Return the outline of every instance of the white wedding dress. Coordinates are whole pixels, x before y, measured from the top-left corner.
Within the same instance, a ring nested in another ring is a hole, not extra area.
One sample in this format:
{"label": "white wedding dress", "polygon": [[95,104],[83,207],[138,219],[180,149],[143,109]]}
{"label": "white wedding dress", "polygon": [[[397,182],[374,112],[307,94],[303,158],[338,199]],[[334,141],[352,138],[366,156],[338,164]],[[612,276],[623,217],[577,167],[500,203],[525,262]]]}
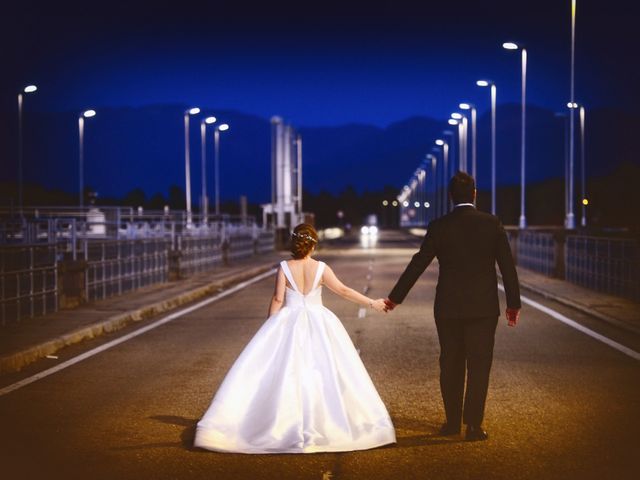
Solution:
{"label": "white wedding dress", "polygon": [[346,451],[368,449],[396,442],[395,431],[389,415],[344,327],[336,316],[322,304],[320,280],[325,263],[319,262],[312,290],[304,296],[297,287],[285,260],[280,265],[293,289],[286,287],[284,307],[268,318],[239,356],[226,376],[206,413],[197,425],[194,446],[222,452],[259,453],[304,453]]}

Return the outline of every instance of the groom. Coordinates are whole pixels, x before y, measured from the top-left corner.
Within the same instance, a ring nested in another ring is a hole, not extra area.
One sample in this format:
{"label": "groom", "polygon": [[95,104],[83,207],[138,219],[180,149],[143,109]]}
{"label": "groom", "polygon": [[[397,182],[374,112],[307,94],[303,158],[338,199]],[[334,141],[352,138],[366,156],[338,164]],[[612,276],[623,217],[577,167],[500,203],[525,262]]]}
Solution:
{"label": "groom", "polygon": [[[482,426],[493,352],[495,331],[500,312],[495,264],[500,268],[506,295],[508,326],[516,326],[521,305],[518,280],[507,237],[503,227],[497,217],[477,211],[474,205],[476,194],[474,178],[459,171],[450,179],[449,196],[454,205],[452,212],[431,222],[419,251],[415,254],[386,300],[387,310],[391,310],[403,301],[409,291],[434,258],[438,258],[439,272],[434,311],[440,346],[440,383],[447,421],[440,430],[441,435],[454,435],[460,433],[461,421],[466,424],[466,440],[486,440],[488,436]],[[465,372],[467,378],[465,394]]]}

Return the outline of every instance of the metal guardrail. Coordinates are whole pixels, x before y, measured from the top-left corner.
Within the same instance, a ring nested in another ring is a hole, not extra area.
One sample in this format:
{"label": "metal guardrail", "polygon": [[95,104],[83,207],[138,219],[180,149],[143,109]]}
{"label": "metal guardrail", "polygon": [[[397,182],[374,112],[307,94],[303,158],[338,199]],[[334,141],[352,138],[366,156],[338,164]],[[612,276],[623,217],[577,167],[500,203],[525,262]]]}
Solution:
{"label": "metal guardrail", "polygon": [[559,278],[598,291],[633,299],[640,300],[640,244],[637,239],[602,237],[569,233],[560,228],[550,229],[531,229],[523,230],[508,228],[508,233],[518,266],[541,273],[548,276]]}
{"label": "metal guardrail", "polygon": [[43,315],[58,309],[58,283],[57,250],[55,245],[19,245],[0,248],[0,322],[3,327],[12,319],[19,319],[25,316],[33,317],[37,315]]}
{"label": "metal guardrail", "polygon": [[169,270],[168,254],[171,240],[161,239],[118,240],[103,241],[99,240],[83,240],[83,247],[84,259],[87,264],[85,279],[85,288],[87,299],[91,301],[117,295],[149,285],[168,281]]}
{"label": "metal guardrail", "polygon": [[[119,207],[107,208],[68,209],[56,207],[55,209],[30,209],[18,217],[0,209],[0,318],[2,326],[25,317],[44,314],[57,310],[61,301],[61,288],[82,291],[82,298],[89,301],[106,298],[153,284],[168,281],[172,276],[172,260],[177,259],[177,272],[173,278],[211,269],[228,261],[274,250],[274,232],[257,227],[254,218],[226,215],[203,217],[196,215],[187,216],[186,212],[147,212]],[[69,274],[59,269],[62,265],[82,274],[65,287]]]}
{"label": "metal guardrail", "polygon": [[637,241],[632,240],[578,236],[567,236],[566,243],[566,280],[596,290],[630,298],[640,301],[640,246]]}
{"label": "metal guardrail", "polygon": [[518,255],[517,260],[519,266],[550,276],[554,276],[556,270],[555,245],[554,235],[551,233],[533,232],[521,231],[516,238]]}

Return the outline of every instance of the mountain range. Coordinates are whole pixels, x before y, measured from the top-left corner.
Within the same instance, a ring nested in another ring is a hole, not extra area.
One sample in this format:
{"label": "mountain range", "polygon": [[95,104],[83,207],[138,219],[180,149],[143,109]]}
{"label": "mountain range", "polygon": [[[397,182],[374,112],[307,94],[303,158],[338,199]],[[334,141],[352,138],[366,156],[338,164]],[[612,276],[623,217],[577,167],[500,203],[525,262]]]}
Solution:
{"label": "mountain range", "polygon": [[[100,196],[121,197],[135,188],[141,188],[149,196],[159,192],[166,194],[171,185],[185,186],[183,105],[154,105],[137,108],[97,108],[97,116],[85,120],[85,185],[98,191]],[[353,124],[329,127],[293,126],[303,139],[303,184],[307,191],[337,193],[352,185],[358,192],[382,190],[386,185],[399,189],[406,183],[426,154],[431,152],[436,140],[448,126],[445,120],[417,116],[389,124],[386,128],[363,124]],[[268,202],[271,194],[270,119],[234,111],[202,110],[205,115],[210,111],[222,122],[230,123],[230,131],[220,133],[220,195],[223,200],[233,200],[244,194],[254,203]],[[24,181],[76,193],[78,187],[78,122],[76,113],[26,111],[24,118]],[[640,163],[633,142],[640,118],[611,108],[586,112],[586,174],[591,178],[606,175],[623,162]],[[527,182],[535,183],[564,176],[564,120],[552,111],[534,106],[527,106]],[[497,107],[497,176],[499,185],[518,185],[520,177],[520,105],[507,104]],[[480,189],[488,189],[490,176],[490,119],[488,112],[478,116],[478,184]],[[6,125],[2,132],[0,181],[14,181],[17,177],[17,130],[15,125]],[[192,187],[194,203],[198,203],[201,181],[200,120],[204,115],[191,117],[190,135]],[[209,196],[213,197],[213,133],[210,127],[207,131],[207,177]],[[576,174],[579,175],[580,145],[578,125],[576,120]]]}

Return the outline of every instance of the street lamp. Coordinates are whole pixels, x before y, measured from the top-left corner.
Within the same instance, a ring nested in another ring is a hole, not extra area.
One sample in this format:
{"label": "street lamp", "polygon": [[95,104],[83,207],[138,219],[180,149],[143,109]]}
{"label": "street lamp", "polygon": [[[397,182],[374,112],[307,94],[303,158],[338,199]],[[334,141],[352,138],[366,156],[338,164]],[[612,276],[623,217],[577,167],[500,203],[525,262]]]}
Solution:
{"label": "street lamp", "polygon": [[570,109],[569,118],[569,177],[568,208],[566,212],[565,225],[567,229],[575,229],[575,218],[573,210],[573,195],[574,185],[573,181],[574,165],[574,111],[577,107],[575,100],[575,91],[574,87],[575,81],[575,30],[576,8],[576,0],[572,0],[571,19],[571,49],[570,72],[570,100],[568,105]]}
{"label": "street lamp", "polygon": [[[462,171],[467,172],[467,129],[468,121],[466,115],[458,112],[451,113],[451,118],[458,122],[458,130],[459,138],[458,142],[459,146],[459,169]],[[454,125],[453,122],[449,124]]]}
{"label": "street lamp", "polygon": [[477,114],[477,110],[473,104],[465,103],[460,103],[459,108],[463,110],[470,110],[471,114],[471,141],[472,145],[471,150],[471,174],[477,182],[477,167],[476,144],[476,134]]}
{"label": "street lamp", "polygon": [[445,190],[449,180],[452,177],[455,171],[455,158],[456,154],[455,149],[455,133],[451,130],[444,130],[442,134],[452,139],[448,143],[450,150],[450,155],[448,155],[451,159],[448,166],[450,171],[445,170],[445,176],[444,180],[445,186]]}
{"label": "street lamp", "polygon": [[18,172],[18,206],[21,213],[22,213],[23,201],[23,108],[24,94],[32,93],[38,90],[35,85],[29,85],[23,88],[23,91],[18,94]]}
{"label": "street lamp", "polygon": [[448,142],[442,139],[438,139],[434,142],[439,146],[442,147],[443,153],[443,185],[441,199],[442,215],[446,214],[448,210],[447,195],[447,180],[448,160],[449,146]]}
{"label": "street lamp", "polygon": [[187,221],[187,225],[191,227],[192,221],[191,196],[190,173],[189,126],[189,117],[192,115],[196,115],[201,112],[197,106],[184,111],[184,124],[185,146],[185,177],[186,189],[185,193],[186,197]]}
{"label": "street lamp", "polygon": [[527,60],[527,51],[524,47],[512,42],[503,42],[503,48],[510,50],[521,50],[521,73],[522,77],[521,90],[521,211],[519,221],[519,228],[526,228],[525,203],[525,164],[526,160],[525,156],[526,146],[525,125],[526,119],[526,82]]}
{"label": "street lamp", "polygon": [[93,118],[96,114],[95,110],[91,110],[87,110],[80,114],[78,121],[79,131],[79,204],[81,211],[84,206],[84,136],[84,124],[85,118]]}
{"label": "street lamp", "polygon": [[[437,211],[438,198],[437,195],[437,178],[436,176],[437,158],[434,154],[427,154],[426,157],[427,161],[429,161],[431,166],[431,175],[432,179],[433,193],[431,197],[434,204],[434,210],[433,217],[435,218]],[[429,209],[429,202],[425,202],[425,207]]]}
{"label": "street lamp", "polygon": [[493,215],[496,215],[496,104],[497,90],[496,86],[493,82],[486,80],[477,80],[476,85],[480,87],[490,87],[491,99],[491,211]]}
{"label": "street lamp", "polygon": [[226,131],[230,128],[228,124],[222,124],[218,125],[214,128],[214,156],[215,190],[215,211],[216,215],[220,215],[220,198],[219,191],[220,193],[219,180],[219,132]]}
{"label": "street lamp", "polygon": [[564,196],[564,200],[565,216],[568,210],[568,196],[569,186],[568,188],[569,180],[569,157],[568,153],[569,149],[568,128],[568,115],[561,112],[557,112],[553,115],[557,118],[563,119],[564,147],[564,165],[565,181]]}
{"label": "street lamp", "polygon": [[579,108],[580,129],[581,147],[581,191],[582,197],[581,206],[581,226],[586,228],[586,206],[589,204],[586,196],[586,176],[585,153],[585,109],[582,104]]}
{"label": "street lamp", "polygon": [[201,181],[202,187],[201,194],[202,220],[205,225],[207,223],[208,209],[208,203],[206,179],[206,126],[216,122],[216,117],[210,116],[201,120],[200,126],[201,134],[201,175],[202,179]]}

